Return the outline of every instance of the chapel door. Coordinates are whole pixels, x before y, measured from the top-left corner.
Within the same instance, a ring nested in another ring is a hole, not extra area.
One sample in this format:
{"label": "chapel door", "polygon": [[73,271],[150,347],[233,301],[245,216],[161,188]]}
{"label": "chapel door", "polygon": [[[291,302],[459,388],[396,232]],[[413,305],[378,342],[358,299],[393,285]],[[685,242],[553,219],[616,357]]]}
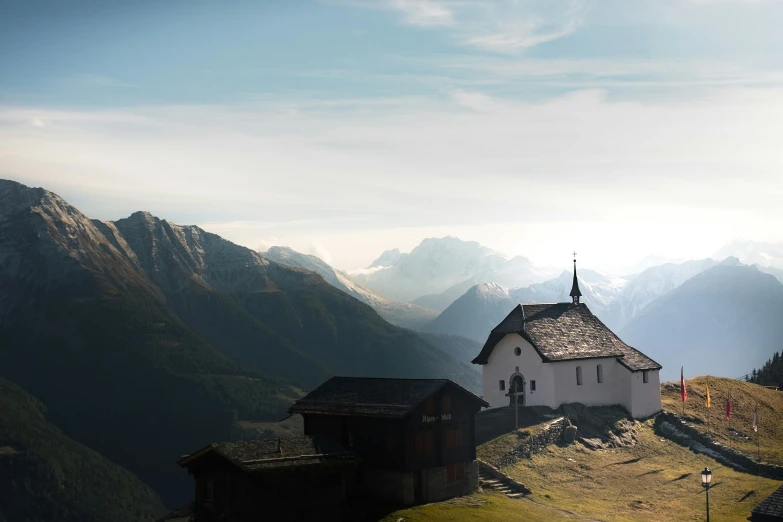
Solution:
{"label": "chapel door", "polygon": [[520,375],[514,375],[510,381],[509,397],[510,401],[508,405],[513,406],[516,404],[520,406],[525,406],[525,385],[524,378]]}

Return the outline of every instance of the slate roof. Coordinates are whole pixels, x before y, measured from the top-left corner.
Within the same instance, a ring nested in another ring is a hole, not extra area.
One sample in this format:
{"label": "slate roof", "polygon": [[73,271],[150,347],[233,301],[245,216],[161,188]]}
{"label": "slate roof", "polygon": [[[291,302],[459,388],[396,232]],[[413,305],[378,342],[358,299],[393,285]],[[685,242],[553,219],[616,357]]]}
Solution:
{"label": "slate roof", "polygon": [[219,443],[213,443],[190,455],[183,457],[177,464],[183,466],[209,452],[213,452],[223,457],[249,472],[343,462],[353,462],[357,459],[355,453],[346,449],[339,444],[328,438],[317,436],[300,436],[298,437]]}
{"label": "slate roof", "polygon": [[632,371],[660,369],[660,365],[637,350],[625,344],[589,310],[585,304],[558,303],[556,304],[543,304],[519,305],[497,326],[492,330],[480,353],[472,362],[476,364],[486,364],[493,349],[506,334],[517,333],[527,340],[536,350],[544,362],[552,362],[590,358],[617,357],[619,362]]}
{"label": "slate roof", "polygon": [[298,401],[288,411],[292,413],[321,413],[392,418],[404,418],[417,406],[438,390],[447,385],[455,387],[473,400],[484,406],[488,406],[487,402],[448,379],[404,379],[348,377],[333,377]]}
{"label": "slate roof", "polygon": [[779,488],[752,510],[751,520],[756,521],[779,520],[783,521],[783,486]]}

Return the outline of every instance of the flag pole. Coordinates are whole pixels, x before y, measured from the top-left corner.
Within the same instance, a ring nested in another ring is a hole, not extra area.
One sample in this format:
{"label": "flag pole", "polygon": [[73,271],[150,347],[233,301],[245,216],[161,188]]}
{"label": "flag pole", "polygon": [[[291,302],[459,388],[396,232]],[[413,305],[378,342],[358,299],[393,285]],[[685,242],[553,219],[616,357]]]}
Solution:
{"label": "flag pole", "polygon": [[728,396],[728,402],[729,406],[727,406],[728,420],[728,428],[729,446],[730,450],[732,447],[732,442],[731,421],[731,414],[729,413],[730,409],[729,410],[731,403],[730,391],[729,389]]}
{"label": "flag pole", "polygon": [[755,429],[757,436],[757,460],[759,463],[761,462],[760,457],[760,436],[759,427],[760,421],[759,423],[758,404],[756,400],[755,411],[755,425],[756,423]]}

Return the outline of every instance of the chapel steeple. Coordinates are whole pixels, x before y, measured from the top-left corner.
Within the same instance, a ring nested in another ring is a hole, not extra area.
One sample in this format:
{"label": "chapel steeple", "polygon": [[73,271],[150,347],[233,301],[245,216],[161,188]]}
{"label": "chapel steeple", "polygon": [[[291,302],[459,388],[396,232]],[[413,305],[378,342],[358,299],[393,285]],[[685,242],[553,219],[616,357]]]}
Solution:
{"label": "chapel steeple", "polygon": [[574,271],[572,287],[570,295],[572,298],[574,304],[580,304],[580,297],[582,296],[581,292],[579,288],[576,270],[576,252],[573,252],[574,258],[573,263],[574,261]]}

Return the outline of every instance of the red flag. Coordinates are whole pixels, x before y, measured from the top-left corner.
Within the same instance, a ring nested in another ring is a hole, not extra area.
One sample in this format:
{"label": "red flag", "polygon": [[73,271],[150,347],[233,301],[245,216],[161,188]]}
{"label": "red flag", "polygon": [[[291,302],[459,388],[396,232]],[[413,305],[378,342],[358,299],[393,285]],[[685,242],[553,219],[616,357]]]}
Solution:
{"label": "red flag", "polygon": [[681,395],[681,399],[683,403],[686,401],[687,397],[687,392],[683,371],[683,367],[681,367],[681,380],[680,385],[681,389],[680,393]]}
{"label": "red flag", "polygon": [[731,413],[733,412],[732,405],[730,399],[730,395],[729,395],[726,400],[726,420],[729,421],[730,419]]}

